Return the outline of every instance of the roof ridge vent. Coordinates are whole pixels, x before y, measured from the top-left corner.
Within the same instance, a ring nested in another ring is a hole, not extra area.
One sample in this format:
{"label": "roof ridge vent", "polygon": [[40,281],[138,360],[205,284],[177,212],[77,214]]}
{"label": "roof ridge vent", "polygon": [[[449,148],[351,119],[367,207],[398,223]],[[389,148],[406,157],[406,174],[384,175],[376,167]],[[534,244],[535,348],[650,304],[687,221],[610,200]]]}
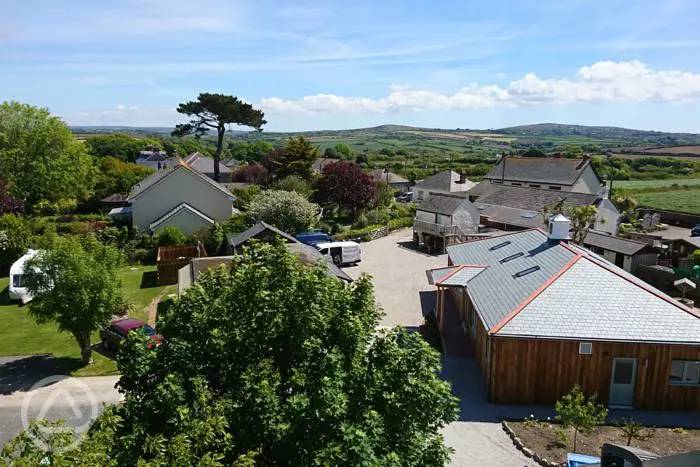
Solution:
{"label": "roof ridge vent", "polygon": [[504,258],[499,261],[501,263],[505,263],[511,261],[520,257],[524,255],[524,253],[523,252],[519,252]]}

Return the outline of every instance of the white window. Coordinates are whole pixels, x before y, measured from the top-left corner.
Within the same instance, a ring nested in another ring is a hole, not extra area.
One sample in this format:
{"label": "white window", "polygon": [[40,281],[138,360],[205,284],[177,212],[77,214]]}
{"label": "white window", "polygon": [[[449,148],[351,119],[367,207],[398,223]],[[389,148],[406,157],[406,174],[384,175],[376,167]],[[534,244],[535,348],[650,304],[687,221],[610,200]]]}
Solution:
{"label": "white window", "polygon": [[679,385],[700,385],[700,361],[673,360],[672,362],[670,380],[669,379],[670,384]]}
{"label": "white window", "polygon": [[589,343],[581,342],[579,346],[579,354],[586,355],[591,355],[592,353],[592,343]]}

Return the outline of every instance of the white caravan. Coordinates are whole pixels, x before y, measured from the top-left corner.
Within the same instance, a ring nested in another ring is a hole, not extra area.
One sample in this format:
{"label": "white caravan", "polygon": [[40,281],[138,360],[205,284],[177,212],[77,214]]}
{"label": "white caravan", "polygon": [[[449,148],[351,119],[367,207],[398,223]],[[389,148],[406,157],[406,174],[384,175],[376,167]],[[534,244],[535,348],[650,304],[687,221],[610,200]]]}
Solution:
{"label": "white caravan", "polygon": [[9,296],[10,300],[19,300],[24,304],[30,301],[31,297],[25,286],[24,280],[25,264],[28,260],[35,257],[40,251],[30,249],[26,254],[21,257],[11,266],[10,271]]}

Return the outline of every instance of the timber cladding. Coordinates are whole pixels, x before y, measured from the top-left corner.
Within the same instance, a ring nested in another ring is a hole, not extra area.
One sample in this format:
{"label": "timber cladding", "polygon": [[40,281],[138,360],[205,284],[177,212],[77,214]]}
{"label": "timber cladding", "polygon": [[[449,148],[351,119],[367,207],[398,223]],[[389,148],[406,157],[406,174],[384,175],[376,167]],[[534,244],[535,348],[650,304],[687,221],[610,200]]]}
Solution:
{"label": "timber cladding", "polygon": [[637,369],[635,382],[634,407],[638,409],[673,410],[700,410],[700,386],[677,386],[669,384],[671,360],[700,360],[700,345],[682,345],[643,343],[605,342],[592,341],[592,355],[579,355],[579,343],[588,341],[552,340],[490,336],[491,352],[489,382],[490,400],[501,403],[552,404],[578,383],[586,394],[597,393],[601,402],[607,405],[610,389],[613,357],[637,358]]}

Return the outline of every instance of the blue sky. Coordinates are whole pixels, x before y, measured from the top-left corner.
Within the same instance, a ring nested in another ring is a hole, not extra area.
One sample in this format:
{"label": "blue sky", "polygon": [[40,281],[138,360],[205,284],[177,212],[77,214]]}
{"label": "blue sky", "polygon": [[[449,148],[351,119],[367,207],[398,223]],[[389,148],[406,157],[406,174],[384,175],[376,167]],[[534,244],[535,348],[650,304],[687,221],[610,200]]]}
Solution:
{"label": "blue sky", "polygon": [[73,125],[171,126],[181,120],[174,110],[179,102],[195,98],[199,91],[231,93],[264,110],[270,131],[352,128],[388,123],[447,128],[493,128],[537,122],[551,122],[622,126],[647,129],[700,132],[700,10],[696,1],[580,1],[576,0],[395,2],[389,1],[327,1],[321,2],[192,0],[69,1],[7,0],[0,18],[0,100],[16,100],[47,107]]}

